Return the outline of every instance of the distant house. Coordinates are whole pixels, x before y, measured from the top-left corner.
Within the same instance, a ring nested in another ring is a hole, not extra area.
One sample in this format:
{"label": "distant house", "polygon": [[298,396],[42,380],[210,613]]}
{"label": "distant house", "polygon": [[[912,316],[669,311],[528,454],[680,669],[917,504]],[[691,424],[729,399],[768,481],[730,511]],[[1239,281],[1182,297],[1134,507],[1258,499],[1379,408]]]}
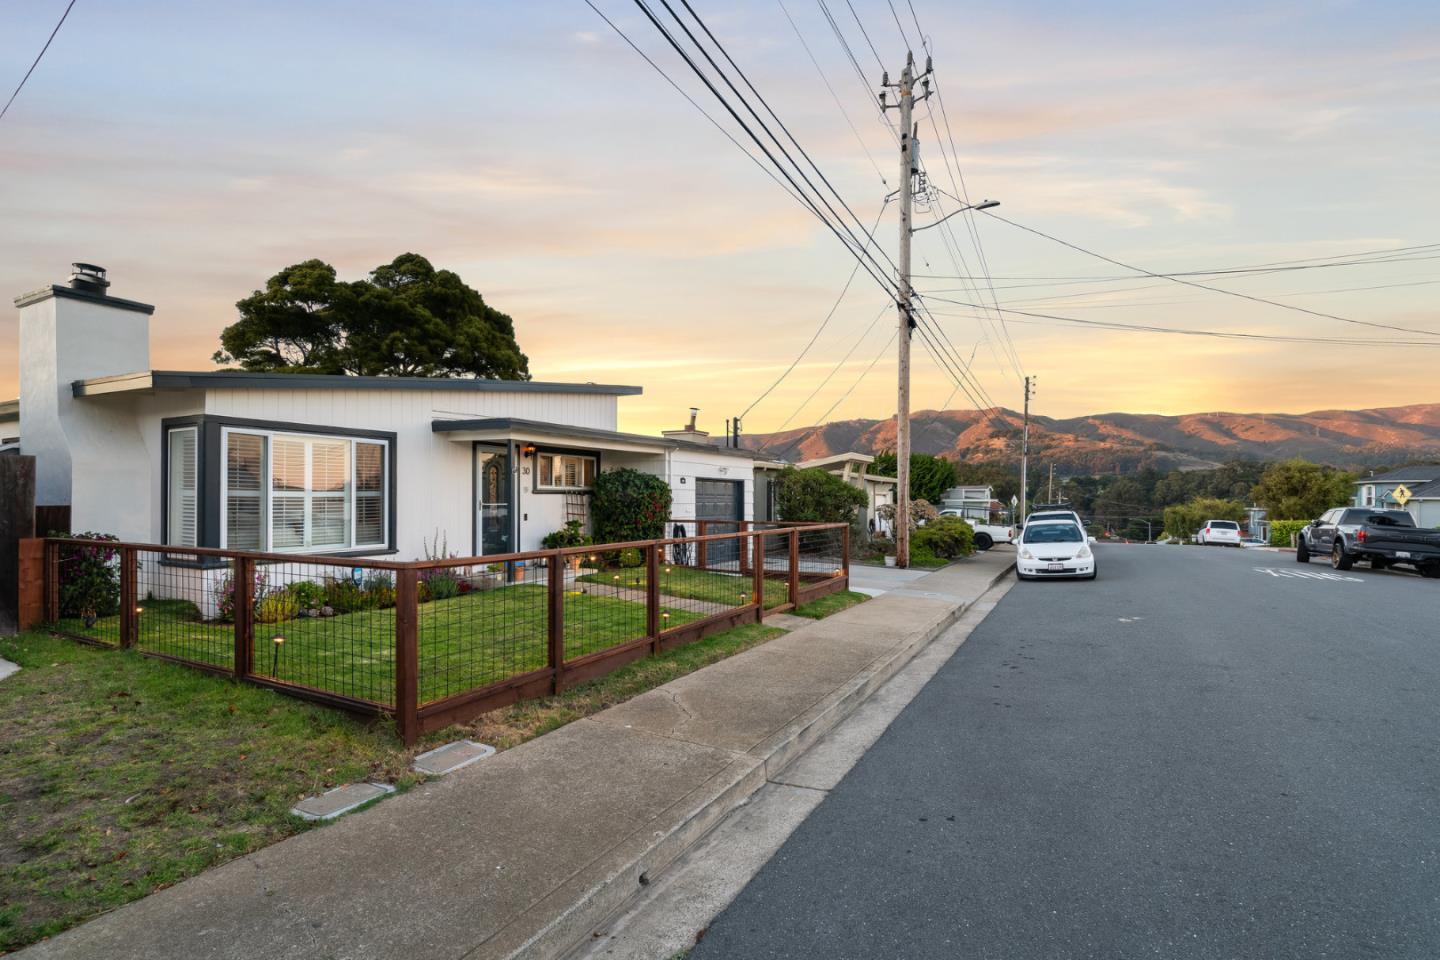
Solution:
{"label": "distant house", "polygon": [[852,451],[790,464],[780,461],[765,461],[755,463],[757,489],[763,486],[767,493],[764,503],[757,500],[755,518],[768,520],[783,519],[776,515],[771,484],[775,476],[788,465],[800,469],[820,469],[839,477],[847,483],[864,491],[867,499],[865,506],[861,508],[860,522],[866,525],[880,507],[894,504],[897,499],[896,491],[898,482],[896,478],[870,474],[868,471],[875,457]]}
{"label": "distant house", "polygon": [[947,491],[938,507],[942,509],[958,511],[960,516],[966,519],[988,524],[993,514],[1003,510],[1004,506],[994,499],[992,486],[967,486],[963,485],[954,487]]}
{"label": "distant house", "polygon": [[150,305],[108,295],[104,269],[78,264],[69,285],[52,285],[16,298],[20,310],[21,398],[0,406],[0,440],[16,437],[23,452],[37,457],[37,504],[70,506],[73,530],[107,531],[128,541],[284,553],[419,558],[437,534],[456,555],[491,555],[539,548],[542,537],[573,519],[588,522],[591,485],[600,472],[626,466],[661,476],[672,487],[674,518],[751,519],[753,452],[715,447],[695,424],[654,437],[616,431],[619,398],[641,394],[641,387],[590,383],[150,370]]}
{"label": "distant house", "polygon": [[1385,509],[1401,509],[1394,492],[1403,485],[1410,493],[1404,508],[1414,516],[1418,527],[1440,527],[1440,465],[1432,463],[1399,468],[1382,474],[1368,477],[1356,481],[1353,505],[1359,507],[1379,507]]}

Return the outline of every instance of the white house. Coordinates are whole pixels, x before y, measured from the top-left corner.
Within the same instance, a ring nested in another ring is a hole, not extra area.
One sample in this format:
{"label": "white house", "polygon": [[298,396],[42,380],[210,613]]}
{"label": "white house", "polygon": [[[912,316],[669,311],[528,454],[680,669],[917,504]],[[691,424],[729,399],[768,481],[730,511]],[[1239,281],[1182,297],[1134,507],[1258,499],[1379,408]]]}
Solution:
{"label": "white house", "polygon": [[571,519],[588,521],[589,486],[598,472],[627,466],[658,475],[671,484],[674,518],[751,519],[753,452],[713,447],[694,425],[657,437],[617,432],[618,400],[641,393],[641,387],[587,383],[162,371],[150,369],[149,324],[153,306],[109,295],[104,269],[77,263],[70,284],[49,286],[20,297],[21,390],[17,411],[0,403],[0,440],[17,436],[20,448],[37,457],[37,504],[71,506],[72,529],[110,532],[128,541],[277,552],[418,558],[436,533],[459,555],[488,555],[539,548],[543,536]]}

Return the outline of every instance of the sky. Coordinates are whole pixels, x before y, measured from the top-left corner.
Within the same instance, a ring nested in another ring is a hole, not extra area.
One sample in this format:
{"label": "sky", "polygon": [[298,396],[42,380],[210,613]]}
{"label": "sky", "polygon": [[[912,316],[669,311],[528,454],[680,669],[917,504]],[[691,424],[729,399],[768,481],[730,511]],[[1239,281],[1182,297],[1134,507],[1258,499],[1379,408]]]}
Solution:
{"label": "sky", "polygon": [[[457,272],[514,321],[534,378],[643,385],[644,395],[620,399],[621,429],[647,432],[681,425],[692,405],[713,434],[742,411],[747,434],[838,419],[895,415],[894,311],[877,281],[860,272],[818,334],[857,262],[831,233],[742,154],[580,0],[514,2],[78,3],[0,126],[0,288],[8,298],[65,279],[72,260],[106,265],[115,295],[153,303],[152,366],[205,370],[237,302],[285,265],[320,257],[351,280],[409,250]],[[1212,270],[1440,243],[1440,4],[1315,2],[914,4],[827,0],[864,76],[858,76],[815,0],[691,3],[857,216],[895,256],[898,147],[873,104],[882,62],[894,77],[924,27],[943,99],[917,107],[921,155],[935,187],[1002,202],[995,214],[1153,272]],[[1036,377],[1035,411],[1058,418],[1104,412],[1289,411],[1440,402],[1440,337],[1368,328],[1140,276],[979,214],[915,236],[914,281],[946,339],[983,387],[980,403],[1019,408],[1022,373]],[[1328,314],[1440,334],[1440,247],[1381,263],[1198,279]],[[8,97],[63,12],[66,0],[0,0],[0,95]],[[1424,346],[1272,343],[1101,329],[943,302],[992,303],[1000,307],[1112,323],[1306,337],[1400,339]],[[594,2],[704,107],[743,137],[630,0]],[[916,340],[912,408],[973,406]],[[18,395],[18,315],[0,310],[0,400]],[[942,195],[916,226],[956,208]],[[814,345],[772,391],[760,398],[815,337]]]}

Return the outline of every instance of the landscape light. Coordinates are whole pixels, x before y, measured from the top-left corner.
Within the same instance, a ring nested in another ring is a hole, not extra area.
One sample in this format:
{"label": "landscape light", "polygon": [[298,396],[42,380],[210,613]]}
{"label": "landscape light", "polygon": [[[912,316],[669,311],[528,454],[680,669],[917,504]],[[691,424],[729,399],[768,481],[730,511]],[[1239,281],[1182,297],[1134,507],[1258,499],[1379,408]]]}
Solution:
{"label": "landscape light", "polygon": [[271,637],[274,652],[272,658],[272,669],[271,673],[272,677],[277,675],[278,670],[278,656],[281,648],[285,642],[285,638],[278,634]]}

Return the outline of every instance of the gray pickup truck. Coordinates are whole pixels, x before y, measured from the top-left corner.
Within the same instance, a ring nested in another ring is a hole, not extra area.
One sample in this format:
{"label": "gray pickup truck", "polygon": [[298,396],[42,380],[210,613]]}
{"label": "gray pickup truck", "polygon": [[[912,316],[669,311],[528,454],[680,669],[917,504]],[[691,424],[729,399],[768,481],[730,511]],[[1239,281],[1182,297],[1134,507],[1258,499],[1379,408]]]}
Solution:
{"label": "gray pickup truck", "polygon": [[1367,561],[1372,568],[1379,569],[1393,565],[1410,565],[1427,578],[1440,578],[1440,530],[1418,529],[1407,511],[1369,508],[1337,508],[1329,511],[1301,531],[1297,543],[1297,562],[1308,563],[1312,556],[1328,557],[1336,570],[1349,570],[1356,560]]}

